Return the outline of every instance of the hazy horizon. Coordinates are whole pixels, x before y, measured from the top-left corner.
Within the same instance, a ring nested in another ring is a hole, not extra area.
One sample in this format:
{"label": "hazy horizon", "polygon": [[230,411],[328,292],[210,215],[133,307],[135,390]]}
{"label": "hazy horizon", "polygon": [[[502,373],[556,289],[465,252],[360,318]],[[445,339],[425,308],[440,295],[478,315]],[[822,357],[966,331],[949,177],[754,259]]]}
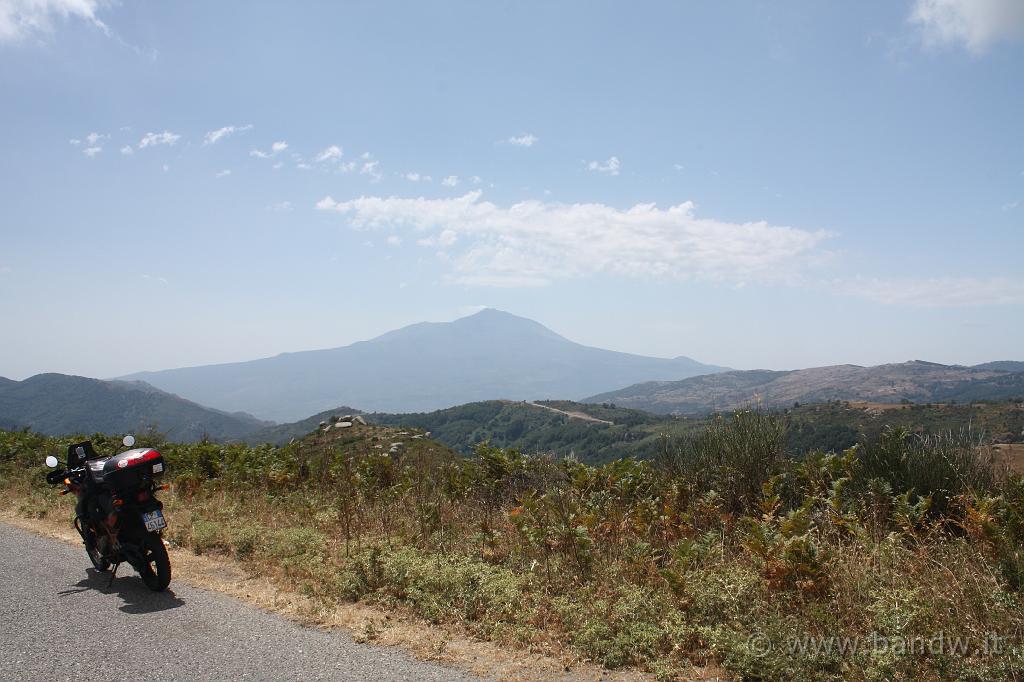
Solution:
{"label": "hazy horizon", "polygon": [[345,346],[418,322],[455,320],[486,305],[531,319],[575,342],[604,349],[746,369],[790,369],[839,364],[873,365],[919,359],[952,365],[1017,359],[1024,326],[1024,152],[1023,121],[1024,6],[1013,0],[910,0],[842,5],[516,3],[512,5],[375,3],[314,6],[188,3],[0,0],[0,140],[0,298],[5,322],[0,341],[0,376],[17,379],[48,371],[107,378],[143,371],[250,360],[289,352]]}
{"label": "hazy horizon", "polygon": [[[139,373],[172,369],[178,369],[218,364],[225,364],[240,363],[269,358],[281,355],[339,348],[363,341],[371,341],[396,329],[385,331],[364,339],[358,339],[349,343],[332,346],[310,348],[294,349],[259,357],[247,357],[215,363],[201,363],[179,367],[149,367],[122,373],[117,375],[92,377],[107,380],[117,379]],[[494,310],[498,309],[487,307],[483,307],[478,310],[466,313],[452,320],[423,320],[403,325],[399,329],[423,323],[443,324],[472,316],[485,309]],[[797,367],[739,367],[723,365],[735,370],[753,370],[758,369],[781,370],[807,369],[814,366],[809,365]],[[896,364],[919,360],[935,362],[926,358],[905,358],[872,364]],[[21,380],[42,373],[54,372],[53,369],[20,376],[10,376],[0,375],[10,379]],[[664,359],[671,359],[686,356],[686,354],[668,355],[662,356],[638,353],[633,354]],[[1016,360],[1017,358],[994,358],[971,364],[973,365],[1002,360]],[[848,362],[837,362],[830,365],[841,365],[846,364],[856,365],[860,363]],[[605,348],[607,350],[627,353],[631,352],[613,348]],[[73,372],[60,372],[66,374],[86,376],[92,376]],[[965,363],[950,362],[945,364],[971,366]],[[559,334],[572,342],[581,343],[574,339],[567,337],[563,334]],[[592,344],[582,343],[581,345],[601,348]],[[542,326],[559,333],[546,324]],[[701,362],[705,362],[699,358],[690,358]],[[703,363],[713,365],[718,363]],[[516,317],[526,317],[520,315]]]}

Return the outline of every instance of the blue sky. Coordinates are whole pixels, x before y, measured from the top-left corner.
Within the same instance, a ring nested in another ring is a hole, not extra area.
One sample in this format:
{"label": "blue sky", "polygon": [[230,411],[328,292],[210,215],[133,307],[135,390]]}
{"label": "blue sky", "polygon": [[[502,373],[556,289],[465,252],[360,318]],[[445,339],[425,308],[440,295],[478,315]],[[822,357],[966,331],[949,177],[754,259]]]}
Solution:
{"label": "blue sky", "polygon": [[740,368],[789,368],[841,363],[871,364],[918,359],[969,364],[995,359],[1020,359],[1024,326],[1024,4],[1016,0],[908,0],[900,2],[214,3],[0,0],[0,307],[0,375],[16,379],[47,370],[107,377],[134,371],[255,358],[287,351],[345,345],[412,322],[450,320],[487,305],[530,317],[579,342],[662,357],[680,355]]}

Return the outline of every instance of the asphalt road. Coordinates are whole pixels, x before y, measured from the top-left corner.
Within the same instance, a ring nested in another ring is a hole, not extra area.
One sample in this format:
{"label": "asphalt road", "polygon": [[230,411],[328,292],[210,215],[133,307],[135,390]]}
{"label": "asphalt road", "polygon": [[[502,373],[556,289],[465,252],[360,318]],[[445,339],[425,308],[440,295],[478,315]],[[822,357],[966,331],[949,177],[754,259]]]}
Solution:
{"label": "asphalt road", "polygon": [[470,680],[471,676],[442,666],[419,662],[397,649],[360,644],[341,633],[306,628],[250,606],[231,597],[174,582],[166,593],[151,593],[127,565],[122,567],[115,582],[108,587],[109,577],[93,570],[82,548],[38,536],[0,523],[0,680],[396,680]]}

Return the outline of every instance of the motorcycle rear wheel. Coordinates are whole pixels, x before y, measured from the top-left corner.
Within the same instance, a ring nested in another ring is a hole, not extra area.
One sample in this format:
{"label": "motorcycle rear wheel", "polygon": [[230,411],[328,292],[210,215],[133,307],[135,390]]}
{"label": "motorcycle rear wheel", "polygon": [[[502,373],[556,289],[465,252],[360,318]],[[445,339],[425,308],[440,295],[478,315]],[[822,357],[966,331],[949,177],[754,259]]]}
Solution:
{"label": "motorcycle rear wheel", "polygon": [[163,591],[168,587],[171,579],[171,568],[168,554],[160,536],[154,533],[147,533],[143,541],[142,549],[143,555],[143,561],[140,572],[142,580],[150,590],[158,592]]}

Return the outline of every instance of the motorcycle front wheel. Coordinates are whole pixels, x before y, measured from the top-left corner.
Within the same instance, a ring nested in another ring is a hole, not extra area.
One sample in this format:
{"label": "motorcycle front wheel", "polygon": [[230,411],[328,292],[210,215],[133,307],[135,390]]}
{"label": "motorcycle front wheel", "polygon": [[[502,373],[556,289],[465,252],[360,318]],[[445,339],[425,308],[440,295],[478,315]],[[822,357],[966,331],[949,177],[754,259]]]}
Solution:
{"label": "motorcycle front wheel", "polygon": [[109,570],[111,564],[100,551],[97,545],[97,539],[95,534],[90,528],[86,528],[80,531],[82,535],[87,553],[95,569],[100,572],[105,572]]}
{"label": "motorcycle front wheel", "polygon": [[143,541],[142,549],[143,561],[139,572],[143,581],[150,590],[160,592],[167,588],[171,579],[171,568],[168,554],[160,536],[154,533],[147,533]]}
{"label": "motorcycle front wheel", "polygon": [[96,546],[96,541],[94,540],[91,542],[86,542],[85,547],[85,551],[89,556],[89,561],[92,561],[92,567],[101,572],[111,570],[111,562],[105,558]]}

